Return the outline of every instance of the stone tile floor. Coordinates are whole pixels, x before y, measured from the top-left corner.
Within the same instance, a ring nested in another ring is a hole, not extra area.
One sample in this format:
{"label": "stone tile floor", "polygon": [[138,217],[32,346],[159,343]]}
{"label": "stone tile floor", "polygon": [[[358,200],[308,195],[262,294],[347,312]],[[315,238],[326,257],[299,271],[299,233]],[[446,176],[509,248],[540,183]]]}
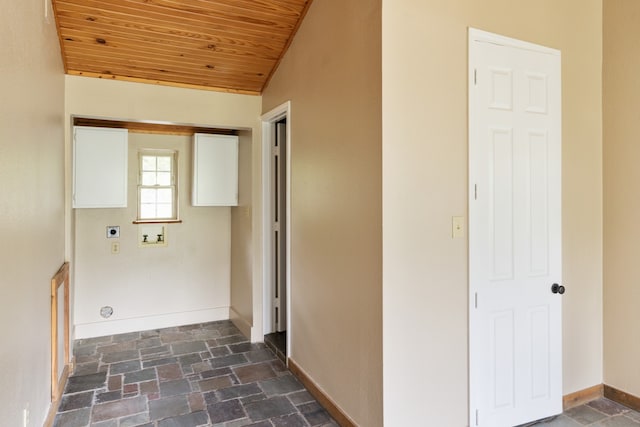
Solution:
{"label": "stone tile floor", "polygon": [[605,398],[601,398],[588,403],[568,410],[554,419],[534,424],[535,427],[580,427],[584,426],[597,427],[640,427],[640,413]]}
{"label": "stone tile floor", "polygon": [[262,344],[250,344],[230,321],[223,321],[80,340],[75,341],[76,370],[68,380],[53,427],[192,427],[201,426],[234,427],[248,426],[261,427],[284,427],[337,426],[337,424],[274,354]]}
{"label": "stone tile floor", "polygon": [[287,338],[286,331],[284,332],[277,332],[269,334],[264,336],[264,341],[266,346],[273,351],[276,355],[281,361],[285,362],[287,350],[286,351]]}

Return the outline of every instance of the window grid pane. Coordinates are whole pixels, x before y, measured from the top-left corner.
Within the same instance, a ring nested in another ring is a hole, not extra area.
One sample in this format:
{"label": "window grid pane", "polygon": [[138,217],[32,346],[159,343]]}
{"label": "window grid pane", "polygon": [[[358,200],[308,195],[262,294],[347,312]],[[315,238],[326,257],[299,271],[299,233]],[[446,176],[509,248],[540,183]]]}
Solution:
{"label": "window grid pane", "polygon": [[177,215],[175,207],[175,186],[173,185],[173,167],[174,155],[141,155],[140,169],[141,183],[139,193],[139,219],[177,219]]}
{"label": "window grid pane", "polygon": [[142,170],[145,171],[155,171],[156,169],[156,157],[154,156],[143,156],[142,159]]}
{"label": "window grid pane", "polygon": [[157,170],[160,171],[166,171],[170,172],[171,170],[171,157],[167,156],[160,156],[158,157],[157,158]]}

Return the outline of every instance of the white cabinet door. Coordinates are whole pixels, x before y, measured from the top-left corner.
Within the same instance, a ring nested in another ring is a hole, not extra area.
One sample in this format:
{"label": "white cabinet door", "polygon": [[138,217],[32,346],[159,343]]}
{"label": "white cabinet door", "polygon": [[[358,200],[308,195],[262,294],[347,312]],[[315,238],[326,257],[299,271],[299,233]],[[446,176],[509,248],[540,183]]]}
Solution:
{"label": "white cabinet door", "polygon": [[124,129],[117,129],[90,127],[74,127],[73,148],[73,208],[114,208],[127,206],[128,131]]}
{"label": "white cabinet door", "polygon": [[193,163],[193,183],[192,206],[237,206],[238,202],[238,136],[228,135],[194,134]]}

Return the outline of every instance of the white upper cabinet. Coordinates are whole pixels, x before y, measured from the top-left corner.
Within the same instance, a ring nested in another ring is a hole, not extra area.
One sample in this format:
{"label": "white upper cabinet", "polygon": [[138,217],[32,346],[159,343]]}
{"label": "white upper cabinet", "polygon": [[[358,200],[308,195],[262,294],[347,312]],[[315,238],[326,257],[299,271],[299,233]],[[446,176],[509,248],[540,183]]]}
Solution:
{"label": "white upper cabinet", "polygon": [[228,135],[194,134],[193,160],[192,206],[237,206],[238,202],[238,136]]}
{"label": "white upper cabinet", "polygon": [[127,206],[127,172],[128,150],[128,131],[124,129],[118,129],[75,126],[74,130],[73,143],[73,208],[115,208]]}

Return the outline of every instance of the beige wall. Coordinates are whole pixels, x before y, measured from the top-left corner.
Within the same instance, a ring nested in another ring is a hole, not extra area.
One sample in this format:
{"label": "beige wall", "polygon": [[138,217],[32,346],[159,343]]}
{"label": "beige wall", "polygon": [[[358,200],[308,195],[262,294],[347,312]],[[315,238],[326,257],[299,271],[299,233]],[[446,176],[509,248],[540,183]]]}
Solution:
{"label": "beige wall", "polygon": [[[82,338],[166,327],[228,318],[230,301],[230,246],[231,224],[229,207],[191,207],[192,137],[187,136],[129,133],[128,208],[94,209],[76,209],[75,306],[76,338]],[[138,154],[141,149],[164,149],[177,151],[179,214],[182,224],[166,224],[166,246],[139,247],[139,228],[146,225],[133,225],[137,213]],[[120,225],[120,238],[106,239],[106,226]],[[113,307],[114,313],[108,320],[100,317],[100,308],[107,305]],[[120,243],[120,254],[111,254],[111,245],[114,241]]]}
{"label": "beige wall", "polygon": [[640,122],[637,115],[640,110],[640,85],[637,80],[640,70],[639,22],[640,16],[640,3],[633,0],[605,0],[604,5],[604,150],[604,185],[605,195],[604,228],[605,233],[604,246],[604,383],[636,396],[640,396],[640,371],[637,364],[640,359],[640,342],[637,338],[637,326],[640,321],[640,273],[637,266],[637,243],[640,239],[640,229],[635,216],[640,213],[640,200],[637,196],[637,184],[640,180],[638,136],[640,132]]}
{"label": "beige wall", "polygon": [[64,147],[63,116],[64,79],[54,21],[44,17],[43,0],[27,0],[17,2],[4,2],[0,19],[0,92],[2,100],[0,108],[0,234],[5,241],[0,250],[2,277],[0,281],[0,299],[3,303],[0,318],[2,342],[0,346],[0,376],[2,383],[0,390],[0,411],[3,426],[22,426],[23,409],[30,407],[30,426],[42,425],[50,403],[50,280],[64,260]]}
{"label": "beige wall", "polygon": [[469,26],[562,50],[563,95],[563,281],[569,291],[563,296],[564,328],[564,394],[602,383],[602,139],[601,117],[602,1],[594,0],[516,2],[508,0],[466,1],[435,0],[431,1],[387,0],[383,2],[383,108],[384,374],[384,398],[385,426],[409,425],[424,414],[426,405],[431,425],[467,426],[468,362],[467,239],[451,239],[451,216],[467,215],[467,30]]}
{"label": "beige wall", "polygon": [[263,96],[263,112],[267,112],[286,101],[291,99],[291,277],[292,323],[290,356],[359,425],[373,427],[382,425],[381,241],[381,124],[380,1],[322,0],[313,3],[295,39]]}
{"label": "beige wall", "polygon": [[[252,174],[253,161],[251,132],[242,130],[239,134],[239,157],[238,180],[239,198],[238,207],[231,208],[231,233],[233,237],[231,244],[231,317],[237,319],[236,323],[246,335],[251,336],[251,326],[253,322],[253,303],[254,299],[252,293],[253,262],[252,253],[253,248],[252,223],[252,199],[253,195],[252,186],[253,172]],[[260,299],[260,295],[256,295],[256,299]]]}
{"label": "beige wall", "polygon": [[[217,92],[178,88],[109,80],[70,76],[66,76],[65,113],[69,124],[73,115],[134,120],[149,120],[170,122],[184,124],[194,124],[250,131],[250,136],[244,135],[243,144],[250,142],[252,155],[251,163],[259,165],[260,141],[261,135],[260,124],[261,98],[257,96],[230,94]],[[258,242],[250,249],[253,265],[251,286],[260,298],[262,290],[260,257]],[[71,231],[69,240],[82,238],[72,234],[77,230],[71,210],[68,215],[68,226]],[[252,193],[249,213],[260,210],[260,199]],[[261,220],[252,214],[250,220],[254,232],[259,236]],[[245,324],[255,320],[254,329],[262,330],[261,317],[255,315],[253,319],[241,319]],[[66,129],[67,160],[70,164],[70,126]],[[253,188],[260,188],[259,172],[251,177]],[[67,206],[70,206],[70,176],[67,174]],[[250,304],[254,302],[237,301],[237,305]],[[70,252],[73,257],[73,247],[69,242]],[[241,297],[246,297],[247,293],[240,293]],[[81,295],[82,290],[77,290],[76,294]],[[231,241],[236,238],[232,232]],[[71,170],[69,165],[67,171]]]}

